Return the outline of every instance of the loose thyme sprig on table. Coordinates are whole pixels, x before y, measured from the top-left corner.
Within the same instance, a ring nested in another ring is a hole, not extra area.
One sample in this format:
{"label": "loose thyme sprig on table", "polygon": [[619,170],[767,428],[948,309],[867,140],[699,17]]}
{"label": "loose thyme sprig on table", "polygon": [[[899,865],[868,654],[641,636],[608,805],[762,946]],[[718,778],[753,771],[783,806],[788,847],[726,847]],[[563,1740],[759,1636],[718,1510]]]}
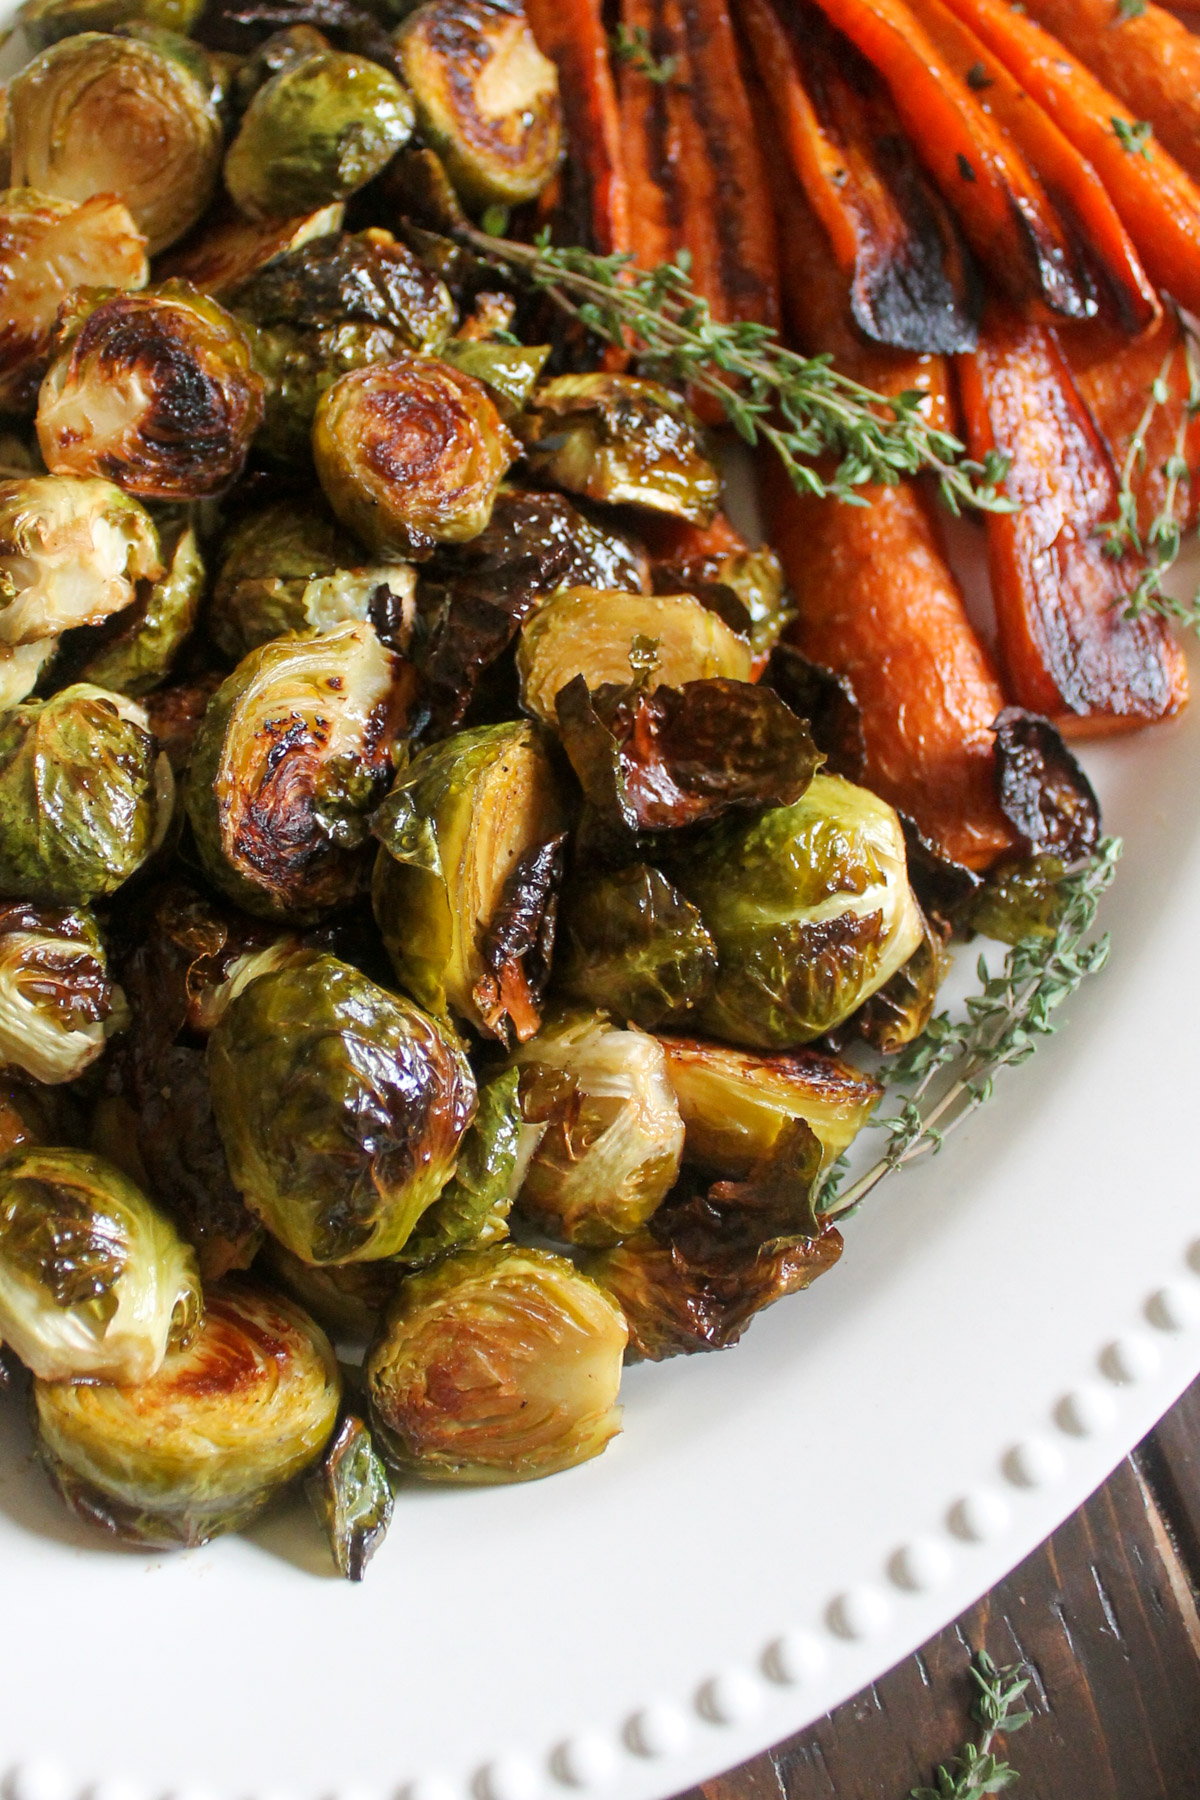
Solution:
{"label": "loose thyme sprig on table", "polygon": [[[981,463],[967,459],[960,440],[931,426],[919,411],[923,396],[916,390],[885,397],[838,372],[828,356],[807,357],[786,348],[771,328],[749,321],[717,321],[690,281],[687,255],[649,270],[637,269],[628,255],[602,256],[578,247],[554,246],[544,231],[531,245],[493,237],[465,226],[454,235],[487,260],[514,271],[604,341],[631,351],[643,372],[687,384],[717,400],[730,424],[749,445],[764,441],[776,451],[797,490],[862,503],[863,483],[892,483],[926,469],[937,475],[945,503],[956,513],[965,505],[1002,512],[1011,506],[998,490],[1006,469],[1006,459],[994,454]],[[811,459],[837,457],[836,472],[822,476]]]}
{"label": "loose thyme sprig on table", "polygon": [[1034,1054],[1041,1040],[1056,1029],[1053,1015],[1088,976],[1102,969],[1108,954],[1108,936],[1086,942],[1101,897],[1113,881],[1121,849],[1120,840],[1106,838],[1083,867],[1067,875],[1060,886],[1065,906],[1053,939],[1026,939],[1009,950],[1000,973],[992,976],[982,956],[977,966],[981,990],[967,999],[964,1018],[939,1013],[916,1040],[879,1072],[888,1089],[899,1089],[903,1096],[897,1113],[870,1122],[890,1134],[884,1154],[844,1191],[839,1191],[845,1170],[834,1167],[816,1206],[826,1221],[849,1213],[885,1177],[922,1155],[939,1150],[946,1136],[991,1097],[995,1076],[1002,1068],[1018,1066]]}
{"label": "loose thyme sprig on table", "polygon": [[958,1756],[936,1770],[936,1787],[915,1787],[910,1790],[910,1800],[971,1800],[1000,1792],[1018,1781],[1018,1771],[996,1757],[993,1749],[998,1736],[1010,1736],[1028,1724],[1034,1714],[1018,1704],[1030,1684],[1022,1665],[999,1668],[985,1651],[981,1651],[971,1660],[970,1673],[978,1691],[970,1712],[984,1730],[979,1744],[967,1742]]}

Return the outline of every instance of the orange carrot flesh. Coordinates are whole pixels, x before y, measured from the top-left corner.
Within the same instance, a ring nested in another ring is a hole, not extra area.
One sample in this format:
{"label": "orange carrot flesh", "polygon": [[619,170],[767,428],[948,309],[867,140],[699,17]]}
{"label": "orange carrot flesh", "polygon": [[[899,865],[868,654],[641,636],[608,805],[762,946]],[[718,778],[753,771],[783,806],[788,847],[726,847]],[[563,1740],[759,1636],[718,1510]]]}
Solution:
{"label": "orange carrot flesh", "polygon": [[629,198],[622,153],[616,94],[600,0],[526,0],[526,13],[540,49],[557,65],[568,146],[563,177],[566,189],[564,208],[576,234],[602,255],[630,250]]}
{"label": "orange carrot flesh", "polygon": [[974,101],[902,0],[818,0],[829,21],[846,34],[886,80],[905,129],[923,163],[954,212],[968,240],[993,277],[1018,303],[1037,298],[1053,312],[1072,318],[1091,317],[1096,305],[1073,245],[1043,191],[1011,141]]}
{"label": "orange carrot flesh", "polygon": [[1125,226],[1153,283],[1191,310],[1200,309],[1200,190],[1169,153],[1152,139],[1143,141],[1136,117],[1075,58],[1034,21],[1012,10],[1004,0],[945,0],[950,9],[973,29],[1095,168]]}
{"label": "orange carrot flesh", "polygon": [[[671,139],[663,82],[653,82],[631,57],[618,61],[617,78],[621,144],[627,175],[629,206],[629,242],[636,262],[647,269],[673,259],[680,246],[671,169],[679,154],[679,145]],[[668,55],[679,54],[666,44],[658,25],[656,0],[621,0],[620,19],[630,38],[639,37],[649,45],[649,54],[660,64]]]}
{"label": "orange carrot flesh", "polygon": [[1012,513],[987,515],[986,532],[1001,661],[1014,699],[1076,737],[1130,729],[1176,714],[1187,700],[1187,683],[1182,654],[1159,617],[1125,618],[1125,606],[1145,565],[1138,556],[1106,556],[1099,529],[1118,514],[1118,479],[1110,452],[1080,397],[1053,331],[998,306],[990,314],[977,352],[959,360],[959,374],[969,448],[978,457],[994,449],[1010,459],[1005,491],[1018,504]]}
{"label": "orange carrot flesh", "polygon": [[1039,177],[1060,218],[1077,229],[1089,254],[1089,263],[1124,330],[1132,334],[1148,329],[1162,315],[1158,300],[1131,239],[1095,170],[969,27],[962,23],[940,0],[909,0],[910,6],[949,65],[971,87],[982,109],[1004,129]]}

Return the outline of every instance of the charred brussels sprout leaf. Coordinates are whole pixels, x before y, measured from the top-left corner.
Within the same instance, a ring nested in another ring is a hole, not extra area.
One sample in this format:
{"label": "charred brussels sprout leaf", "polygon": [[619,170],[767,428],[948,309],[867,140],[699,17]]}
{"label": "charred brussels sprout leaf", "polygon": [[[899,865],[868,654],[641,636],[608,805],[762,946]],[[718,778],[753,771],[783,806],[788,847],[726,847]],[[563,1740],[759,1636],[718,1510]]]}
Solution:
{"label": "charred brussels sprout leaf", "polygon": [[524,409],[537,383],[550,353],[550,345],[536,346],[498,344],[468,339],[455,339],[444,345],[440,352],[442,359],[480,382],[487,388],[503,418],[511,425]]}
{"label": "charred brussels sprout leaf", "polygon": [[149,279],[145,242],[124,205],[112,195],[97,195],[79,205],[26,189],[12,189],[0,195],[0,313],[6,322],[0,340],[0,410],[30,414],[35,410],[37,390],[49,358],[54,323],[58,307],[72,289],[79,286],[138,289]]}
{"label": "charred brussels sprout leaf", "polygon": [[677,828],[709,821],[732,808],[790,804],[800,798],[822,761],[807,728],[775,693],[748,683],[718,678],[686,682],[680,688],[606,685],[593,694],[579,675],[555,696],[559,733],[589,803],[602,820],[635,833]]}
{"label": "charred brussels sprout leaf", "polygon": [[359,1418],[349,1415],[327,1447],[321,1462],[306,1479],[306,1492],[325,1533],[339,1574],[350,1581],[361,1581],[370,1560],[385,1537],[392,1518],[393,1497],[385,1466],[375,1449],[369,1430]]}
{"label": "charred brussels sprout leaf", "polygon": [[374,549],[426,555],[438,543],[465,541],[479,534],[488,523],[498,487],[518,448],[482,384],[435,358],[409,356],[342,376],[321,398],[313,428],[313,452],[321,485],[340,520]]}
{"label": "charred brussels sprout leaf", "polygon": [[93,918],[86,911],[57,911],[20,902],[0,903],[0,1069],[19,1070],[41,1083],[54,1084],[73,1080],[102,1055],[108,1038],[129,1021],[124,994],[109,978],[105,951]]}
{"label": "charred brussels sprout leaf", "polygon": [[173,789],[166,760],[158,755],[143,711],[136,703],[86,683],[67,687],[47,701],[25,703],[0,719],[0,891],[45,904],[75,906],[113,892],[149,858],[170,819]]}
{"label": "charred brussels sprout leaf", "polygon": [[71,658],[79,658],[79,677],[114,692],[139,698],[165,682],[195,625],[205,588],[206,571],[193,527],[182,526],[163,546],[167,569],[126,613],[95,632],[84,631],[70,647]]}
{"label": "charred brussels sprout leaf", "polygon": [[217,181],[222,151],[222,127],[208,91],[179,60],[150,44],[89,31],[50,46],[12,80],[9,93],[13,185],[81,203],[95,195],[118,196],[154,254],[183,235],[207,208]]}
{"label": "charred brussels sprout leaf", "polygon": [[532,1479],[558,1472],[598,1455],[621,1427],[617,1398],[627,1333],[621,1313],[611,1298],[563,1257],[503,1244],[462,1250],[407,1279],[365,1363],[372,1420],[385,1455],[401,1470],[435,1481],[490,1484]]}
{"label": "charred brussels sprout leaf", "polygon": [[795,613],[788,603],[782,566],[776,553],[767,546],[756,550],[740,550],[677,561],[656,561],[653,572],[654,590],[669,593],[688,591],[713,604],[719,612],[725,599],[731,599],[745,615],[746,627],[755,660],[767,658]]}
{"label": "charred brussels sprout leaf", "polygon": [[773,650],[764,679],[767,685],[779,693],[794,713],[807,721],[817,746],[827,759],[827,772],[860,782],[865,776],[866,756],[860,709],[849,679],[807,659],[793,645],[781,644]]}
{"label": "charred brussels sprout leaf", "polygon": [[24,36],[34,49],[39,50],[64,38],[86,31],[109,32],[116,27],[140,22],[182,33],[190,32],[204,10],[204,0],[24,0],[17,13],[17,22]]}
{"label": "charred brussels sprout leaf", "polygon": [[381,844],[371,892],[376,918],[400,983],[433,1012],[455,1011],[477,1030],[506,1043],[527,1038],[537,1029],[553,940],[557,851],[562,815],[551,763],[536,727],[520,721],[459,733],[419,753],[375,814],[373,829]]}
{"label": "charred brussels sprout leaf", "polygon": [[474,1078],[457,1039],[412,1003],[379,987],[358,971],[328,955],[316,955],[257,978],[232,1002],[209,1042],[209,1067],[215,1113],[235,1181],[248,1205],[290,1250],[312,1263],[384,1259],[401,1251],[416,1223],[453,1175],[461,1141],[477,1107]]}
{"label": "charred brussels sprout leaf", "polygon": [[247,655],[210,701],[189,768],[185,805],[207,875],[231,898],[255,913],[307,921],[351,900],[362,885],[368,815],[389,775],[410,692],[403,680],[407,668],[385,651],[369,625],[346,624],[319,635],[279,637]]}
{"label": "charred brussels sprout leaf", "polygon": [[1100,837],[1100,810],[1096,795],[1081,766],[1065,744],[1060,733],[1048,720],[1013,707],[1004,709],[995,724],[998,795],[1003,812],[1033,852],[1047,852],[1071,863],[1094,851]]}
{"label": "charred brussels sprout leaf", "polygon": [[163,575],[159,539],[143,506],[106,480],[42,475],[0,483],[0,643],[15,647],[50,639],[75,626],[96,624],[134,604],[140,583]]}
{"label": "charred brussels sprout leaf", "polygon": [[512,1068],[493,1077],[480,1090],[477,1114],[466,1134],[455,1175],[409,1237],[401,1256],[407,1263],[422,1263],[468,1243],[485,1245],[508,1237],[507,1219],[542,1130],[524,1121],[519,1094],[519,1072]]}
{"label": "charred brussels sprout leaf", "polygon": [[594,373],[558,377],[540,387],[518,425],[531,469],[550,484],[603,504],[627,504],[679,517],[701,526],[710,524],[721,499],[720,475],[702,447],[699,428],[679,396],[651,381],[624,375]]}
{"label": "charred brussels sprout leaf", "polygon": [[668,871],[699,910],[717,946],[719,965],[714,991],[701,1007],[698,1022],[715,1036],[752,1047],[789,1048],[807,1042],[841,1023],[909,959],[921,941],[922,920],[907,880],[904,842],[899,820],[891,808],[868,791],[836,777],[817,775],[799,802],[767,810],[747,822],[734,816],[708,829],[668,859]]}
{"label": "charred brussels sprout leaf", "polygon": [[446,284],[388,232],[374,227],[356,235],[323,236],[273,260],[231,296],[230,306],[259,326],[298,325],[329,328],[349,322],[387,327],[394,335],[396,350],[437,351],[453,328],[457,311]]}
{"label": "charred brussels sprout leaf", "polygon": [[237,206],[251,218],[290,217],[348,197],[376,176],[412,134],[413,101],[394,75],[367,58],[326,50],[307,57],[273,77],[253,96],[225,160],[225,182]]}
{"label": "charred brussels sprout leaf", "polygon": [[659,1043],[643,1031],[617,1028],[599,1014],[571,1013],[551,1023],[514,1057],[521,1072],[521,1102],[525,1121],[545,1127],[518,1196],[519,1211],[548,1235],[573,1245],[609,1245],[633,1233],[648,1220],[676,1180],[684,1142],[684,1128]]}
{"label": "charred brussels sprout leaf", "polygon": [[556,723],[556,696],[578,675],[593,693],[607,684],[626,687],[631,679],[631,657],[650,663],[646,686],[680,688],[688,682],[716,678],[748,683],[752,666],[749,644],[691,594],[655,596],[576,587],[556,592],[523,627],[517,653],[522,702],[526,710],[550,725]]}
{"label": "charred brussels sprout leaf", "polygon": [[262,380],[252,366],[247,338],[234,318],[216,303],[179,282],[136,294],[84,296],[62,315],[56,352],[38,397],[37,430],[42,454],[53,473],[109,477],[127,492],[150,499],[192,501],[220,493],[240,472],[262,416]]}
{"label": "charred brussels sprout leaf", "polygon": [[22,1147],[0,1164],[0,1334],[33,1373],[50,1381],[90,1379],[136,1384],[155,1375],[171,1343],[187,1342],[203,1315],[203,1303],[193,1254],[141,1192],[111,1164],[83,1150]]}
{"label": "charred brussels sprout leaf", "polygon": [[540,52],[521,7],[506,0],[428,0],[410,13],[396,34],[401,69],[415,97],[421,137],[438,155],[456,190],[468,206],[511,205],[534,199],[552,177],[561,155],[562,130],[556,67]]}
{"label": "charred brussels sprout leaf", "polygon": [[275,259],[341,230],[345,212],[344,203],[338,202],[289,219],[253,221],[228,207],[219,218],[207,220],[186,240],[160,262],[163,277],[187,281],[198,290],[225,302]]}
{"label": "charred brussels sprout leaf", "polygon": [[568,999],[647,1029],[687,1017],[712,988],[717,962],[715,946],[697,911],[658,869],[641,862],[609,874],[591,875],[568,887],[561,906],[554,986]]}
{"label": "charred brussels sprout leaf", "polygon": [[54,1482],[73,1511],[124,1541],[165,1548],[197,1545],[246,1524],[320,1456],[336,1424],[341,1384],[332,1350],[315,1323],[284,1300],[239,1283],[210,1293],[204,1322],[185,1347],[169,1353],[156,1375],[136,1386],[94,1386],[39,1380],[33,1390],[39,1449]]}

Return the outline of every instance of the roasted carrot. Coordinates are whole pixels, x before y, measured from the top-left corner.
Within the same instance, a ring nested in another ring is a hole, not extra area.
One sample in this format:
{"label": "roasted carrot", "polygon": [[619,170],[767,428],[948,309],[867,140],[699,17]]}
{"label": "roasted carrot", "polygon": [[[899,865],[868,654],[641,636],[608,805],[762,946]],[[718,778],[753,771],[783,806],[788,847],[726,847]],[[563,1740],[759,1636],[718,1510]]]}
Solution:
{"label": "roasted carrot", "polygon": [[1026,11],[1065,44],[1138,118],[1150,121],[1159,140],[1193,178],[1200,181],[1200,42],[1184,24],[1158,5],[1147,2],[1140,12],[1123,12],[1117,0],[1027,0]]}
{"label": "roasted carrot", "polygon": [[738,13],[773,114],[769,141],[779,141],[822,224],[839,268],[849,277],[851,312],[860,330],[875,341],[919,351],[954,351],[974,345],[977,322],[976,294],[958,230],[939,195],[928,184],[905,137],[887,88],[871,66],[808,0],[794,0],[784,16],[769,0],[741,0]]}
{"label": "roasted carrot", "polygon": [[953,12],[975,30],[993,52],[1095,168],[1125,226],[1153,283],[1190,310],[1200,309],[1200,190],[1164,147],[1147,136],[1137,118],[1055,39],[1004,0],[945,0]]}
{"label": "roasted carrot", "polygon": [[947,64],[903,0],[817,0],[828,19],[848,37],[884,77],[912,145],[959,220],[966,237],[996,282],[1019,303],[1038,298],[1053,312],[1072,318],[1090,317],[1096,308],[1087,277],[1069,236],[1015,145],[987,115]]}
{"label": "roasted carrot", "polygon": [[1150,328],[1160,316],[1161,308],[1132,241],[1095,170],[979,38],[939,0],[907,0],[912,9],[949,65],[970,86],[980,105],[1008,134],[1039,178],[1061,219],[1080,234],[1092,273],[1118,322],[1130,335]]}
{"label": "roasted carrot", "polygon": [[616,94],[600,0],[527,0],[526,13],[540,48],[557,65],[569,148],[564,167],[563,209],[574,233],[570,241],[584,241],[603,255],[630,249],[629,196],[622,152]]}
{"label": "roasted carrot", "polygon": [[996,449],[1010,460],[1005,486],[1016,510],[986,516],[988,556],[997,620],[1000,659],[1015,701],[1054,720],[1066,732],[1080,736],[1131,729],[1175,714],[1187,700],[1185,664],[1162,619],[1152,614],[1126,618],[1127,602],[1145,564],[1133,553],[1115,559],[1106,553],[1100,528],[1117,517],[1119,484],[1111,453],[1082,401],[1053,331],[1002,306],[990,309],[978,351],[959,360],[959,376],[970,450],[978,457]]}
{"label": "roasted carrot", "polygon": [[748,541],[733,525],[724,513],[719,512],[706,528],[663,514],[646,513],[640,525],[640,535],[652,561],[678,563],[729,555],[749,548]]}

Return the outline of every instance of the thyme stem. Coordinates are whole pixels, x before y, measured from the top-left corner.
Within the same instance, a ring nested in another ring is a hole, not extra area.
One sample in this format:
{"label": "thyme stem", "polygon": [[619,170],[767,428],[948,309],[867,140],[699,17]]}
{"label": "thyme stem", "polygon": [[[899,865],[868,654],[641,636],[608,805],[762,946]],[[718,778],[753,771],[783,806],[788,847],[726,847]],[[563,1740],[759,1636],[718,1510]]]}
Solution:
{"label": "thyme stem", "polygon": [[1016,1770],[995,1756],[995,1742],[1000,1735],[1011,1736],[1031,1721],[1032,1712],[1019,1704],[1030,1683],[1022,1665],[999,1668],[984,1650],[971,1659],[970,1673],[977,1691],[971,1710],[975,1720],[985,1728],[978,1744],[969,1741],[948,1766],[938,1766],[935,1787],[917,1787],[910,1790],[910,1800],[972,1800],[997,1793],[1014,1784],[1018,1778]]}

